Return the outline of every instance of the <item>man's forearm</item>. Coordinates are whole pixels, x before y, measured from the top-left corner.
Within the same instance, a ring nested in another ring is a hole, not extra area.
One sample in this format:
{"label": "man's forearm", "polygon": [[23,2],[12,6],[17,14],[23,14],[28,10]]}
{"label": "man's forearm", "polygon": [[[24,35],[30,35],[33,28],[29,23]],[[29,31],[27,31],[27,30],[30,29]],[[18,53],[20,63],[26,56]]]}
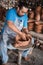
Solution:
{"label": "man's forearm", "polygon": [[15,32],[20,35],[23,33],[17,29],[17,28],[12,22],[8,21],[8,24],[9,28],[10,28]]}

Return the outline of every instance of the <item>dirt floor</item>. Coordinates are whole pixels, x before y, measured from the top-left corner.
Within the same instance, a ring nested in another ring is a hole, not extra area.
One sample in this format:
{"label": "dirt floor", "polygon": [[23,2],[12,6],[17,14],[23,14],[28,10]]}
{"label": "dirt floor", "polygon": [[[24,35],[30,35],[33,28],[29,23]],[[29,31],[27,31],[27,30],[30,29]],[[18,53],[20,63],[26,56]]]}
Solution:
{"label": "dirt floor", "polygon": [[[37,49],[39,48],[34,48],[34,49],[31,55],[29,55],[27,56],[31,58],[31,61],[25,61],[23,58],[22,61],[21,65],[43,65],[43,50]],[[16,61],[17,60],[18,60],[16,55],[15,55],[14,51],[10,51],[11,53],[9,55],[9,60],[7,64],[8,65],[18,65]],[[1,61],[0,64],[1,65]],[[16,59],[15,60],[15,58],[16,58]]]}
{"label": "dirt floor", "polygon": [[[25,61],[23,58],[22,61],[21,65],[43,65],[43,51],[39,49],[35,48],[34,49],[32,55],[29,55],[27,56],[31,58],[31,61]],[[9,60],[7,65],[18,65],[15,58],[17,58],[15,54],[14,56],[14,51],[12,51],[9,55]]]}

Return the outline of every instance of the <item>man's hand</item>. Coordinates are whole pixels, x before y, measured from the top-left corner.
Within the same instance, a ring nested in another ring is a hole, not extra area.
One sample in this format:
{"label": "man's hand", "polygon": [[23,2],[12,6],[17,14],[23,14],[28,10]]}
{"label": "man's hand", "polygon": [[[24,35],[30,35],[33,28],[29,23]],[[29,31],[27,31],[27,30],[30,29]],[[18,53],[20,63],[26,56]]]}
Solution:
{"label": "man's hand", "polygon": [[22,39],[22,40],[26,40],[26,34],[22,32],[20,36]]}
{"label": "man's hand", "polygon": [[26,40],[26,34],[22,32],[21,37],[23,40]]}

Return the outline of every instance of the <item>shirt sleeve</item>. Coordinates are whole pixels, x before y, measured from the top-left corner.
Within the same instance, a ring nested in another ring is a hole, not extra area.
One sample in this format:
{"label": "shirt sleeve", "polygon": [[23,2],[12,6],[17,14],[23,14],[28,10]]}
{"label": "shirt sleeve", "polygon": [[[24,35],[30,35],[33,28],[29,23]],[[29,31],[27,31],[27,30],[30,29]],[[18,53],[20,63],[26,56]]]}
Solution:
{"label": "shirt sleeve", "polygon": [[6,14],[6,21],[9,21],[14,22],[15,20],[15,18],[14,11],[10,10],[8,10]]}
{"label": "shirt sleeve", "polygon": [[24,28],[27,28],[28,24],[27,26],[28,18],[26,15],[23,25]]}

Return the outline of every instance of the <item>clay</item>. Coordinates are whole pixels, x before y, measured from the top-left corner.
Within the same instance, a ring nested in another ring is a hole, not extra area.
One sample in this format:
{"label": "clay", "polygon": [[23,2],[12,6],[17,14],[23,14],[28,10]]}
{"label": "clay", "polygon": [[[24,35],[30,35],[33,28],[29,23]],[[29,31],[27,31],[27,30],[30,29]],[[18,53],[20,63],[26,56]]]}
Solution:
{"label": "clay", "polygon": [[32,21],[30,22],[28,22],[28,29],[29,31],[33,31],[34,27],[34,22]]}
{"label": "clay", "polygon": [[31,36],[30,35],[26,35],[26,40],[23,40],[22,37],[21,39],[19,35],[17,35],[16,38],[15,42],[14,47],[23,47],[29,45],[31,41]]}

